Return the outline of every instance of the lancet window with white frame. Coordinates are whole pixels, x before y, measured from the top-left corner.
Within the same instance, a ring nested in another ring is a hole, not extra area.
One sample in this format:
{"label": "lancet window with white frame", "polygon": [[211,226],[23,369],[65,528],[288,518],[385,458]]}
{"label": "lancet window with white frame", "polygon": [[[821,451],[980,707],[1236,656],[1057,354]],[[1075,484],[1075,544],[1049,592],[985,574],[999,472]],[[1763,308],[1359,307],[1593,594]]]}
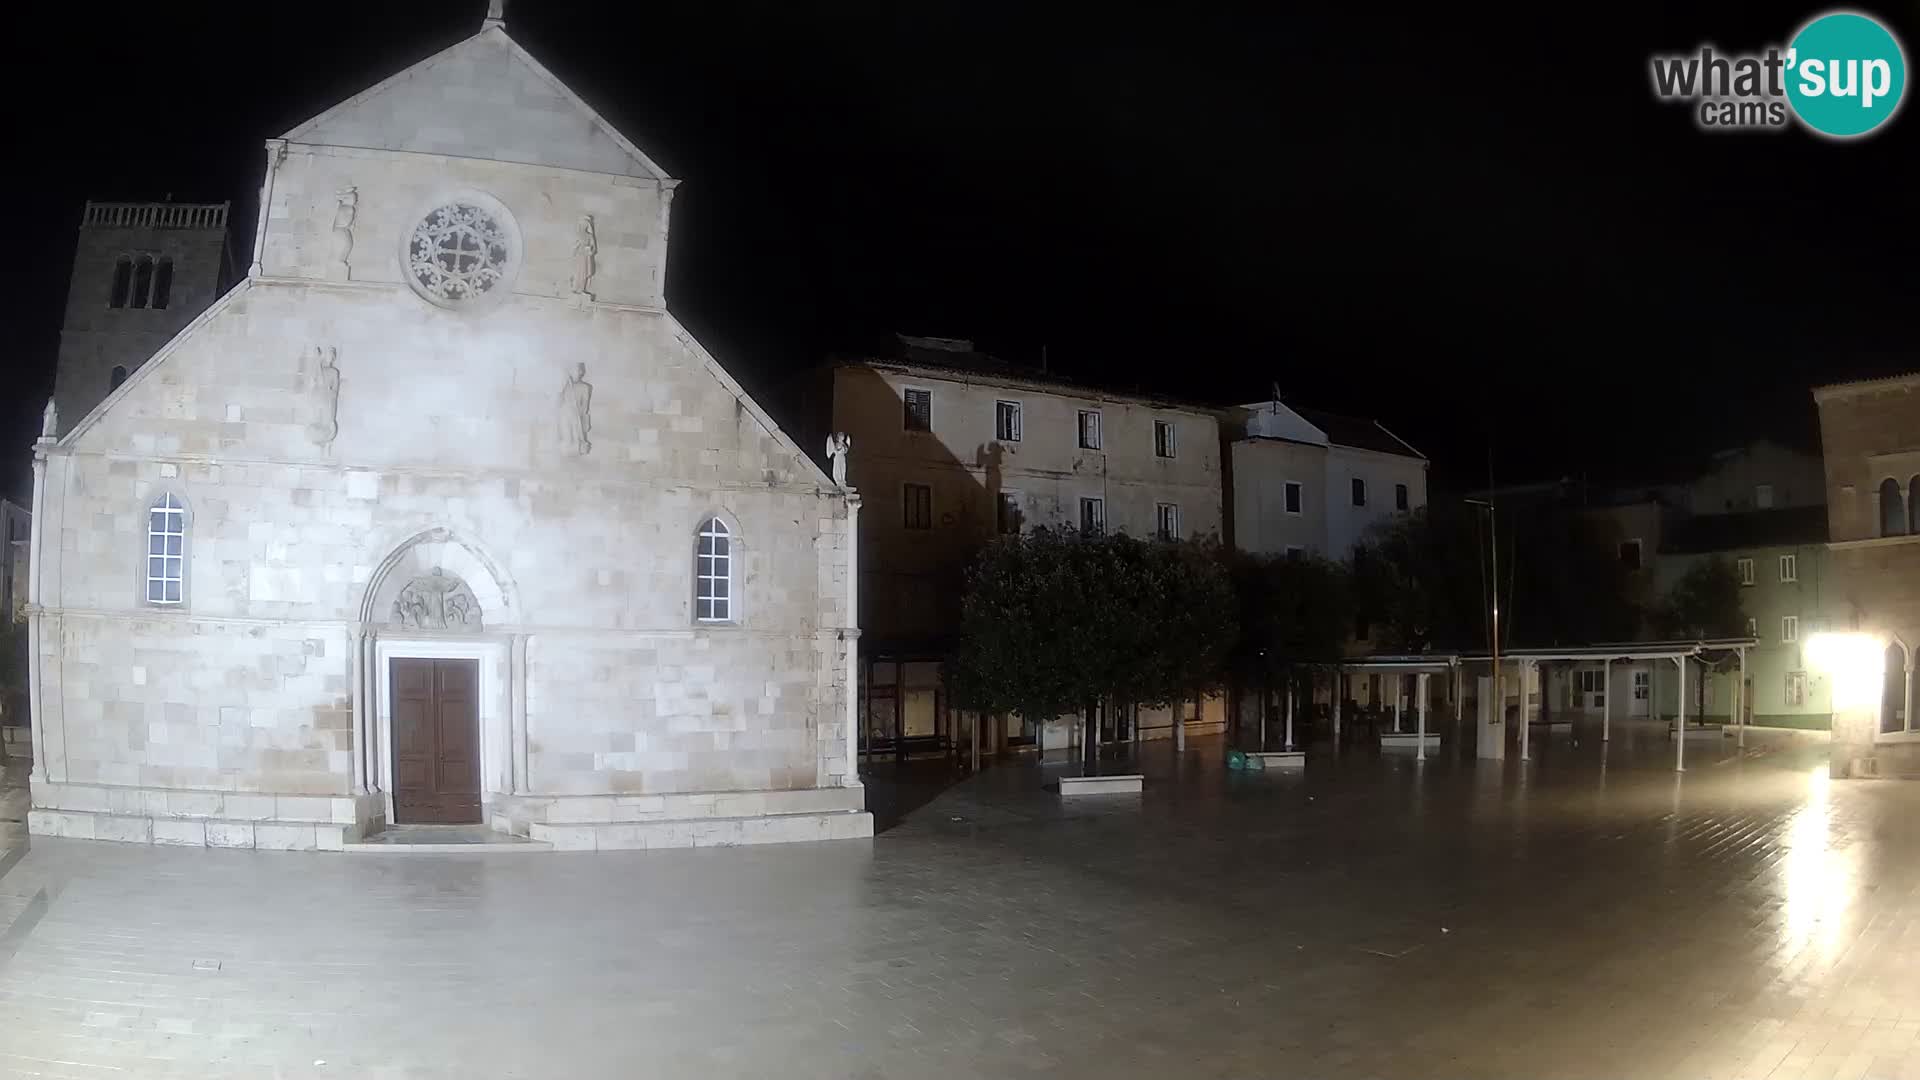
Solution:
{"label": "lancet window with white frame", "polygon": [[735,537],[726,523],[717,516],[710,516],[702,521],[698,533],[695,561],[696,576],[695,605],[696,621],[704,623],[721,623],[734,621],[738,598],[734,587]]}
{"label": "lancet window with white frame", "polygon": [[144,597],[149,604],[173,606],[183,603],[185,575],[186,507],[177,496],[170,492],[162,495],[149,508],[144,578]]}

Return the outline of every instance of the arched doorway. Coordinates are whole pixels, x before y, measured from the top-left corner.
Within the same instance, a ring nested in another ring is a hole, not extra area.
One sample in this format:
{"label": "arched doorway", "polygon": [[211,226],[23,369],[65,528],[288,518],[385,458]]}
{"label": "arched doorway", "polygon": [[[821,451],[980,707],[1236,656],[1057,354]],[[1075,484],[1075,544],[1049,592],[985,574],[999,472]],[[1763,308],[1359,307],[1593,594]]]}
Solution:
{"label": "arched doorway", "polygon": [[514,777],[524,770],[524,696],[513,693],[524,654],[523,637],[508,629],[515,620],[512,593],[493,561],[444,529],[413,535],[391,551],[372,577],[361,601],[360,680],[356,687],[356,725],[365,756],[358,763],[370,794],[380,795],[387,821],[396,824],[479,824],[485,822],[490,795],[515,791]]}

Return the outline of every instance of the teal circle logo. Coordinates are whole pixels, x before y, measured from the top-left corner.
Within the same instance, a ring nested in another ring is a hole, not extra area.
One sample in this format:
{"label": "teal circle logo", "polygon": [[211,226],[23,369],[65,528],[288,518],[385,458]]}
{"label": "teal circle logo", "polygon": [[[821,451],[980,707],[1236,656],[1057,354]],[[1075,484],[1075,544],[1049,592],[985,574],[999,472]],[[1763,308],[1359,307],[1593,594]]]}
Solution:
{"label": "teal circle logo", "polygon": [[1872,17],[1852,12],[1833,12],[1815,18],[1800,30],[1789,45],[1786,92],[1789,103],[1800,120],[1816,132],[1838,138],[1862,136],[1878,128],[1894,115],[1902,101],[1905,83],[1904,53],[1893,34]]}

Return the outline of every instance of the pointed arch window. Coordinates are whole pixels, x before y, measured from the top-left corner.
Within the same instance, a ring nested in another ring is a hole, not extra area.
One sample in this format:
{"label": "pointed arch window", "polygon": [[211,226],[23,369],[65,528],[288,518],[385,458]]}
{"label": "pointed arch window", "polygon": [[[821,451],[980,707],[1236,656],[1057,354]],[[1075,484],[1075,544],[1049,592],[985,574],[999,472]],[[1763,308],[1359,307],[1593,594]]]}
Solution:
{"label": "pointed arch window", "polygon": [[735,538],[726,523],[716,516],[710,516],[700,523],[695,559],[696,579],[695,608],[696,620],[705,623],[729,622],[734,620],[737,598],[735,594],[733,573]]}
{"label": "pointed arch window", "polygon": [[163,605],[181,604],[184,594],[184,546],[186,534],[186,513],[184,504],[173,494],[167,493],[150,506],[147,531],[146,584],[145,596],[148,603]]}

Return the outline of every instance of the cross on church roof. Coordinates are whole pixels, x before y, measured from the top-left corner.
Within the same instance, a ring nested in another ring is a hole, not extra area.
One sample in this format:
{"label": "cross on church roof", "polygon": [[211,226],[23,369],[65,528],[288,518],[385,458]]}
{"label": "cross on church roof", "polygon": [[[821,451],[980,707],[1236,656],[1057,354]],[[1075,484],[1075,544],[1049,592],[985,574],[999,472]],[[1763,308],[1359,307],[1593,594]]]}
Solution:
{"label": "cross on church roof", "polygon": [[483,29],[498,26],[504,26],[505,16],[506,0],[489,0],[487,16],[483,24]]}

